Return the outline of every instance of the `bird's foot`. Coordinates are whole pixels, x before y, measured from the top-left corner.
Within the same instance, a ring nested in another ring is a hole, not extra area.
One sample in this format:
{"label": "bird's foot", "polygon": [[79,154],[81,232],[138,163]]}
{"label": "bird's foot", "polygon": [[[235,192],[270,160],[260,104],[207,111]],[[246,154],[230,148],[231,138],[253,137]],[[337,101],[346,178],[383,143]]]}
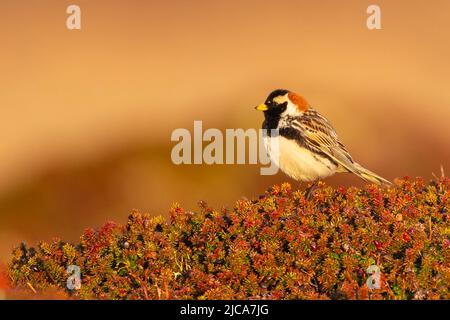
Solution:
{"label": "bird's foot", "polygon": [[305,194],[305,198],[307,201],[311,200],[313,194],[317,187],[317,181],[314,181],[311,186],[307,189]]}

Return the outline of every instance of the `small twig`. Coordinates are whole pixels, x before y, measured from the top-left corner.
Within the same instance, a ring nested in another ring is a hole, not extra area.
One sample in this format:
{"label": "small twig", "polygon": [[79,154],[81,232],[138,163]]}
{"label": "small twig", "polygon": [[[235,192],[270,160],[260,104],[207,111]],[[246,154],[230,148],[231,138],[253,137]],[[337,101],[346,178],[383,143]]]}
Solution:
{"label": "small twig", "polygon": [[144,298],[147,300],[149,300],[149,298],[147,290],[145,286],[142,286],[144,295]]}
{"label": "small twig", "polygon": [[391,299],[396,300],[396,297],[389,285],[387,281],[384,281],[385,285],[385,286],[387,289],[389,296],[390,294]]}
{"label": "small twig", "polygon": [[144,297],[147,300],[149,300],[148,292],[147,287],[146,285],[147,281],[144,281],[144,282],[130,270],[128,266],[126,268],[129,274],[141,287],[143,289]]}
{"label": "small twig", "polygon": [[166,299],[170,299],[170,295],[167,283],[167,281],[168,280],[164,279],[163,284],[166,296]]}
{"label": "small twig", "polygon": [[32,286],[30,282],[27,282],[28,287],[34,292],[32,293],[35,293],[36,295],[37,292],[33,286]]}
{"label": "small twig", "polygon": [[312,286],[318,290],[318,285],[313,283],[312,282],[313,279],[314,281],[316,280],[312,278],[311,275],[304,270],[300,269],[300,271],[309,276],[311,281],[308,283]]}
{"label": "small twig", "polygon": [[156,282],[155,284],[157,291],[158,296],[158,300],[161,300],[161,290]]}
{"label": "small twig", "polygon": [[433,240],[432,239],[432,225],[431,216],[429,219],[429,241]]}

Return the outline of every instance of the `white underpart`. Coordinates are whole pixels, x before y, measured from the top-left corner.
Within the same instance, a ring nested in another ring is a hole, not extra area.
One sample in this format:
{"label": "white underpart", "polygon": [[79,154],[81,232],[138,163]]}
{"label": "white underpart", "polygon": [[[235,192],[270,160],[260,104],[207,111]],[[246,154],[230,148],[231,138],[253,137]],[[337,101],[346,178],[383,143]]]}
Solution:
{"label": "white underpart", "polygon": [[[295,180],[308,181],[313,181],[325,178],[335,173],[337,168],[336,165],[326,158],[316,155],[310,151],[298,145],[294,140],[290,140],[281,136],[275,137],[265,137],[266,146],[271,159],[283,172]],[[270,147],[278,145],[279,152]],[[278,141],[274,143],[271,139],[278,139]]]}

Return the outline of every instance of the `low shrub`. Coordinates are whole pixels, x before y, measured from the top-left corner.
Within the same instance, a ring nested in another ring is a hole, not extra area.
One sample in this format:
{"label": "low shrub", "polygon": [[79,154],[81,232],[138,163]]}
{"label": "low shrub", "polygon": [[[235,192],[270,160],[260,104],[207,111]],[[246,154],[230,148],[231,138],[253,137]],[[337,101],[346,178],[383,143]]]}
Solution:
{"label": "low shrub", "polygon": [[[133,212],[124,226],[109,222],[98,230],[87,229],[77,245],[56,239],[50,243],[42,242],[35,248],[23,244],[14,250],[8,271],[13,286],[40,293],[50,290],[63,290],[76,299],[449,299],[450,268],[449,185],[450,179],[444,177],[426,183],[420,178],[398,180],[395,187],[384,189],[370,184],[362,188],[334,189],[321,184],[309,201],[305,199],[303,191],[292,190],[289,184],[275,185],[256,200],[238,200],[233,209],[216,210],[201,201],[197,212],[186,211],[177,205],[170,210],[169,219]],[[81,289],[68,290],[66,286],[69,275],[66,268],[71,265],[79,266],[81,273]],[[370,289],[366,283],[369,276],[366,269],[375,264],[381,272],[379,288]]]}

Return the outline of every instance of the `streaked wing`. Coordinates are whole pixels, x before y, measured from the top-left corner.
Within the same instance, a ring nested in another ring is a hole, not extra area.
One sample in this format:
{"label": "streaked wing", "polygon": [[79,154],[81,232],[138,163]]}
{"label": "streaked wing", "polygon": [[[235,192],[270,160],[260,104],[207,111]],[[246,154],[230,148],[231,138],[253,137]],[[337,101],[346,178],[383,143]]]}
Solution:
{"label": "streaked wing", "polygon": [[293,127],[298,127],[302,133],[302,137],[306,146],[317,152],[325,154],[343,167],[349,171],[353,172],[353,160],[349,153],[339,139],[334,129],[328,121],[327,119],[322,116],[313,109],[309,108],[302,116],[295,119],[292,123]]}

